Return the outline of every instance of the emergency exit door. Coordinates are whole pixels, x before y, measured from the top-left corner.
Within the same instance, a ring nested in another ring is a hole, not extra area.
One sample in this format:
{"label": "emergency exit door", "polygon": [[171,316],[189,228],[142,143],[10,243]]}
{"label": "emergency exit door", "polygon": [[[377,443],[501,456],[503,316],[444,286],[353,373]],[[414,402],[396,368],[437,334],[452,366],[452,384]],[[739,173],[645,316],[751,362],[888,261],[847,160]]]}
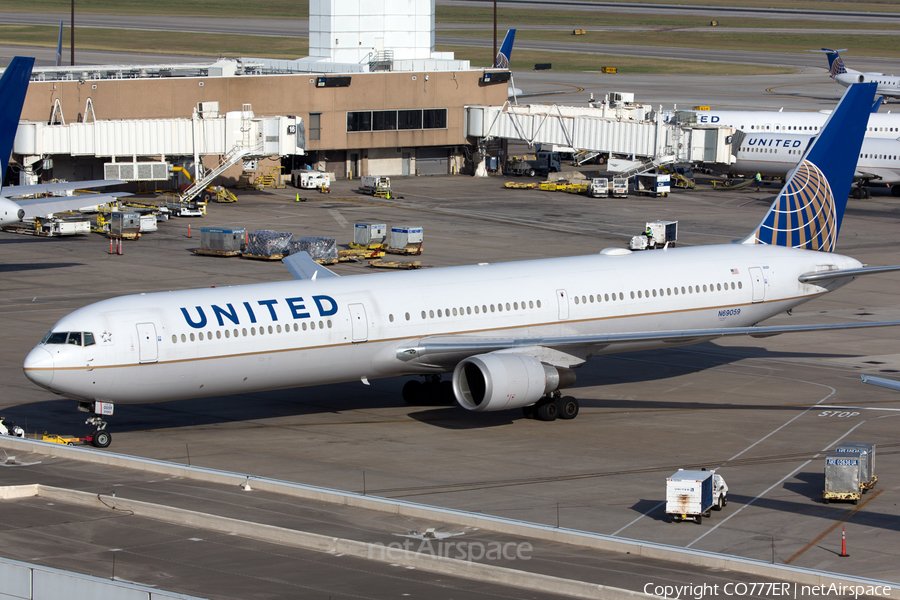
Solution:
{"label": "emergency exit door", "polygon": [[155,363],[158,359],[158,342],[154,323],[140,323],[136,324],[139,344],[139,363]]}
{"label": "emergency exit door", "polygon": [[569,318],[569,302],[567,292],[566,290],[557,290],[556,294],[558,302],[559,320],[565,320]]}
{"label": "emergency exit door", "polygon": [[363,342],[367,340],[367,317],[364,305],[360,304],[350,304],[349,308],[351,320],[352,332],[352,342]]}

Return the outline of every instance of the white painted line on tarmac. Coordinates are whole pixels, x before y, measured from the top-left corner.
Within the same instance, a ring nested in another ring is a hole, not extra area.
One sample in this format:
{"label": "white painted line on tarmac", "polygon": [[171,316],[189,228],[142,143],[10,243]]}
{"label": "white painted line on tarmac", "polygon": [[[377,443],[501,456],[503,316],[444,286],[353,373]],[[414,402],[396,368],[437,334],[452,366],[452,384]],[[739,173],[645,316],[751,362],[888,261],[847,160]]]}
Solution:
{"label": "white painted line on tarmac", "polygon": [[343,228],[347,227],[348,221],[342,216],[338,210],[334,209],[329,209],[328,211],[340,226]]}
{"label": "white painted line on tarmac", "polygon": [[866,410],[883,411],[900,412],[900,408],[891,408],[869,407],[850,406],[828,405],[817,405],[816,408],[842,409],[849,410]]}
{"label": "white painted line on tarmac", "polygon": [[663,501],[652,508],[646,512],[639,516],[629,523],[622,527],[610,535],[617,536],[620,532],[624,530],[645,516],[656,510],[667,503]]}

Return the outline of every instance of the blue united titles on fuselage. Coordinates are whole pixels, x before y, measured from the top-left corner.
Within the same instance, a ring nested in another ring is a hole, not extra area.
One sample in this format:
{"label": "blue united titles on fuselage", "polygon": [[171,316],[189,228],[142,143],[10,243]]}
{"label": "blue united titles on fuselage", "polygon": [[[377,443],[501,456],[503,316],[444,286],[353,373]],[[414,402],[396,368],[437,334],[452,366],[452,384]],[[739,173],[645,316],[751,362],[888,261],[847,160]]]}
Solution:
{"label": "blue united titles on fuselage", "polygon": [[[268,312],[272,322],[278,322],[279,318],[277,306],[285,307],[290,314],[290,318],[295,320],[312,318],[307,302],[303,297],[284,298],[283,303],[276,299],[256,300],[256,306],[250,302],[241,302],[243,310],[239,311],[232,303],[227,303],[224,308],[215,304],[208,306],[212,316],[216,320],[219,326],[224,326],[226,319],[235,325],[241,325],[241,317],[245,314],[250,324],[258,323],[255,309],[263,313]],[[335,315],[338,309],[338,303],[332,298],[325,295],[317,295],[311,297],[319,317],[325,317]],[[203,306],[196,306],[197,320],[195,320],[187,307],[180,307],[182,315],[189,326],[195,329],[200,329],[206,327],[209,321]],[[280,308],[283,313],[285,308]]]}
{"label": "blue united titles on fuselage", "polygon": [[772,147],[795,148],[800,147],[803,141],[796,139],[778,139],[754,138],[752,137],[747,140],[747,146],[763,146]]}

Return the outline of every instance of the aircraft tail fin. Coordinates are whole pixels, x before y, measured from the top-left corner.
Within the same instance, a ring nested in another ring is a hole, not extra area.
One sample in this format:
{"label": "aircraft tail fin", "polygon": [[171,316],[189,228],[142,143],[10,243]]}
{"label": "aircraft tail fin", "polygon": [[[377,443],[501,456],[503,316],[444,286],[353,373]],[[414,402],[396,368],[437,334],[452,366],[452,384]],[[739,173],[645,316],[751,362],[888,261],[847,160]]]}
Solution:
{"label": "aircraft tail fin", "polygon": [[6,68],[0,81],[0,187],[2,187],[2,180],[6,173],[12,149],[34,62],[34,57],[15,57]]}
{"label": "aircraft tail fin", "polygon": [[817,136],[801,158],[798,165],[758,227],[742,243],[757,243],[830,252],[834,250],[858,159],[877,85],[873,83],[851,85]]}
{"label": "aircraft tail fin", "polygon": [[878,96],[878,97],[873,104],[873,105],[871,109],[871,113],[877,113],[884,100],[884,96]]}
{"label": "aircraft tail fin", "polygon": [[56,59],[55,66],[59,67],[61,65],[62,51],[63,22],[64,21],[60,21],[60,25],[58,35],[58,41],[56,55]]}
{"label": "aircraft tail fin", "polygon": [[825,48],[820,49],[822,50],[816,51],[814,50],[809,52],[821,52],[826,54],[829,64],[829,74],[833,79],[838,75],[848,73],[855,73],[856,71],[847,69],[839,53],[847,49],[834,50]]}
{"label": "aircraft tail fin", "polygon": [[510,29],[507,33],[495,60],[494,68],[510,69],[509,68],[516,29]]}

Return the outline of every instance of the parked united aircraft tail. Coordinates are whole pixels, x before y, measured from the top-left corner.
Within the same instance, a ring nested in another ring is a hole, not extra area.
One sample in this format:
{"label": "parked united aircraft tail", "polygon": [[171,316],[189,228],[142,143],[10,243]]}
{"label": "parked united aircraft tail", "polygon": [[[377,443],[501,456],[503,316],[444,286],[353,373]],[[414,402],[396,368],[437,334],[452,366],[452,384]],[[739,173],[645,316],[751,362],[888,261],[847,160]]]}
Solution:
{"label": "parked united aircraft tail", "polygon": [[[758,326],[762,321],[836,289],[864,274],[900,270],[900,266],[866,268],[855,259],[833,253],[875,85],[865,84],[850,88],[759,226],[742,243],[637,252],[612,247],[593,255],[346,277],[340,277],[302,253],[284,259],[294,281],[142,294],[108,299],[79,309],[60,320],[25,358],[24,372],[31,381],[56,394],[80,401],[81,409],[110,415],[113,403],[155,402],[258,391],[399,376],[422,376],[405,383],[402,396],[410,403],[433,402],[450,394],[461,407],[475,412],[522,408],[525,416],[547,421],[577,417],[580,402],[560,391],[576,382],[576,369],[595,355],[687,345],[734,335],[767,336],[791,332],[900,325],[900,321],[814,325]],[[95,445],[109,445],[110,437],[100,413],[90,418]]]}
{"label": "parked united aircraft tail", "polygon": [[845,87],[858,83],[877,83],[877,93],[887,97],[900,97],[900,77],[876,72],[861,72],[846,67],[839,53],[847,49],[835,50],[823,48],[819,50],[813,50],[809,52],[820,52],[825,53],[828,59],[830,77]]}
{"label": "parked united aircraft tail", "polygon": [[495,59],[494,68],[509,69],[510,65],[511,56],[516,30],[514,29],[509,29],[503,41],[500,49]]}
{"label": "parked united aircraft tail", "polygon": [[32,198],[16,202],[10,199],[14,197],[119,184],[125,182],[118,180],[100,180],[81,182],[47,184],[32,186],[15,186],[3,189],[2,181],[6,174],[35,58],[27,57],[15,57],[6,68],[0,81],[0,226],[15,223],[27,218],[45,215],[57,211],[77,209],[89,204],[106,203],[118,197],[131,195],[123,193],[106,196],[91,196],[90,201],[74,196]]}

